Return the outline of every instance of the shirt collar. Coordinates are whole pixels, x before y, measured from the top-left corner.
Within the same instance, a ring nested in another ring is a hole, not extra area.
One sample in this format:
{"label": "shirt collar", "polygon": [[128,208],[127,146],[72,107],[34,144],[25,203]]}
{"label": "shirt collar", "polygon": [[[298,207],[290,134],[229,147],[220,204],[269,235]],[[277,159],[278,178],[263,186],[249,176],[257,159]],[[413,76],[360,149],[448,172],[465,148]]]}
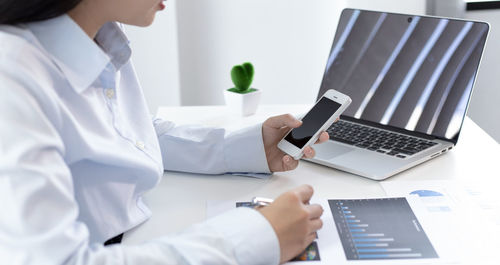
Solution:
{"label": "shirt collar", "polygon": [[28,27],[43,47],[50,55],[75,90],[80,93],[92,85],[106,67],[110,61],[118,71],[129,59],[131,54],[128,40],[116,22],[110,22],[104,25],[96,35],[95,42],[67,15],[63,15],[52,19],[31,23],[27,25]]}

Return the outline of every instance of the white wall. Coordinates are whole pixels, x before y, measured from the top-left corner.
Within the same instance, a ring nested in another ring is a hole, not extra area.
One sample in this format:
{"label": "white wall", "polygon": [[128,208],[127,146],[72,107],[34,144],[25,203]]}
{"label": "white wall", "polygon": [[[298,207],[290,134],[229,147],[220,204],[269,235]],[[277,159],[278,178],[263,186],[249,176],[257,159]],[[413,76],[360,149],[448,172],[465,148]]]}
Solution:
{"label": "white wall", "polygon": [[473,94],[468,111],[468,116],[472,118],[476,123],[500,143],[500,56],[500,52],[498,48],[500,43],[500,10],[491,10],[489,11],[470,11],[465,13],[465,18],[490,22],[490,31],[475,85]]}
{"label": "white wall", "polygon": [[464,14],[466,10],[466,2],[463,0],[426,0],[426,14],[435,16],[439,16],[459,18],[463,18]]}
{"label": "white wall", "polygon": [[132,58],[147,101],[151,112],[156,113],[157,107],[163,105],[176,106],[180,105],[179,65],[178,60],[177,24],[175,8],[176,1],[167,1],[165,10],[158,13],[155,21],[153,25],[147,28],[142,28],[126,26],[126,32],[131,42],[131,46],[133,51]]}
{"label": "white wall", "polygon": [[424,15],[426,10],[426,0],[347,0],[346,7],[371,10],[391,12],[411,14],[420,15]]}
{"label": "white wall", "polygon": [[179,41],[181,97],[181,105],[200,105],[223,104],[223,90],[232,87],[229,73],[232,66],[249,60],[254,64],[256,72],[253,86],[263,90],[262,104],[312,103],[316,98],[340,13],[344,7],[351,7],[409,13],[423,14],[425,10],[425,0],[344,0],[340,1],[324,0],[211,0],[202,1],[195,0],[183,0],[177,2]]}
{"label": "white wall", "polygon": [[313,101],[323,72],[339,13],[342,1],[320,0],[311,1],[305,0],[183,0],[178,2],[178,13],[181,83],[182,90],[181,101],[183,105],[223,104],[223,90],[232,87],[229,73],[233,65],[249,61],[253,63],[256,71],[253,86],[264,91],[262,103],[300,103]]}
{"label": "white wall", "polygon": [[232,86],[229,75],[232,65],[252,60],[256,68],[254,87],[264,90],[263,103],[306,103],[313,102],[320,84],[325,64],[341,10],[346,6],[370,9],[381,9],[398,12],[421,13],[424,9],[423,0],[400,1],[396,0],[317,0],[313,1],[301,0],[208,0],[202,1],[192,0],[166,1],[167,9],[157,14],[154,24],[149,28],[126,27],[133,51],[132,57],[150,109],[154,114],[158,106],[195,105],[223,104],[222,90]]}

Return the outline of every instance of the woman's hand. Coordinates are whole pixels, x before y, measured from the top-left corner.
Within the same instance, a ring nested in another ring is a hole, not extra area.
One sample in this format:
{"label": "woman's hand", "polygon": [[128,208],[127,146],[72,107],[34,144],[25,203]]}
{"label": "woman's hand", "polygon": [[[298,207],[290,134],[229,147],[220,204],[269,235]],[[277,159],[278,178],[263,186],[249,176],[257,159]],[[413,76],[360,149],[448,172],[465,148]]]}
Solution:
{"label": "woman's hand", "polygon": [[[298,120],[290,114],[283,115],[272,117],[268,119],[263,123],[262,130],[264,146],[268,165],[271,172],[276,172],[292,170],[298,166],[298,160],[295,160],[290,156],[286,154],[277,147],[278,143],[291,128],[296,128],[301,126],[302,122]],[[304,157],[309,158],[314,157],[315,153],[314,149],[308,145],[304,150]],[[326,132],[322,132],[317,142],[315,143],[321,143],[326,141],[330,138]]]}
{"label": "woman's hand", "polygon": [[257,209],[270,223],[274,230],[278,238],[280,246],[280,263],[286,262],[300,254],[316,237],[316,231],[320,229],[323,224],[320,218],[323,212],[322,206],[315,204],[309,205],[309,201],[313,194],[313,190],[311,186],[307,185],[303,185],[295,189],[280,195],[271,205]]}

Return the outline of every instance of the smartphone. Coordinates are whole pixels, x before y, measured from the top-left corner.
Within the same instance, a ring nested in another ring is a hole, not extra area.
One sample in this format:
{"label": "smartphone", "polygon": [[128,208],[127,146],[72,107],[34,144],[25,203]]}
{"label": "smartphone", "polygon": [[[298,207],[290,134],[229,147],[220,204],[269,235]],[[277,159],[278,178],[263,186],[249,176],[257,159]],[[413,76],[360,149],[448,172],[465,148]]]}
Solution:
{"label": "smartphone", "polygon": [[336,120],[345,111],[352,101],[350,97],[335,90],[331,89],[326,91],[323,95],[302,119],[302,126],[293,129],[285,135],[283,139],[278,144],[278,148],[291,156],[296,160],[300,159],[303,155],[303,151],[305,147],[314,144],[317,140],[322,131],[324,131],[330,127]]}

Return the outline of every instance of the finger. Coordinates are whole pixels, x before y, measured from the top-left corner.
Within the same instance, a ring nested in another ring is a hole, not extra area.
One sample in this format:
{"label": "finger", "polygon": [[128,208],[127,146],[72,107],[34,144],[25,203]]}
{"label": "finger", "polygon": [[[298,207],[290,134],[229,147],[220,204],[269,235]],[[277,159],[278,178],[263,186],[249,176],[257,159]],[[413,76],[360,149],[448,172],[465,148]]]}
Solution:
{"label": "finger", "polygon": [[270,127],[280,129],[278,128],[286,127],[295,128],[299,127],[302,123],[300,120],[296,119],[293,115],[289,114],[282,114],[284,115],[275,116],[270,118],[265,121],[265,124]]}
{"label": "finger", "polygon": [[318,204],[313,204],[305,206],[307,211],[309,212],[309,215],[310,219],[316,219],[320,217],[323,213],[324,211],[322,207]]}
{"label": "finger", "polygon": [[295,189],[295,191],[297,194],[300,200],[304,203],[308,203],[312,196],[314,192],[313,188],[309,185],[305,184],[306,185],[302,185]]}
{"label": "finger", "polygon": [[293,170],[298,166],[298,160],[293,159],[291,156],[287,155],[285,155],[282,160],[283,165],[283,169],[286,171]]}
{"label": "finger", "polygon": [[307,158],[313,158],[315,156],[315,152],[313,148],[309,146],[308,146],[304,148],[304,157]]}
{"label": "finger", "polygon": [[326,132],[322,132],[320,135],[320,136],[316,142],[316,144],[322,143],[328,141],[329,139],[329,134]]}
{"label": "finger", "polygon": [[304,249],[308,246],[317,238],[316,233],[313,233],[309,234],[306,238],[304,243],[305,243]]}
{"label": "finger", "polygon": [[311,220],[310,223],[310,228],[312,233],[316,232],[317,231],[322,228],[323,224],[323,221],[322,220],[318,218],[318,219]]}

